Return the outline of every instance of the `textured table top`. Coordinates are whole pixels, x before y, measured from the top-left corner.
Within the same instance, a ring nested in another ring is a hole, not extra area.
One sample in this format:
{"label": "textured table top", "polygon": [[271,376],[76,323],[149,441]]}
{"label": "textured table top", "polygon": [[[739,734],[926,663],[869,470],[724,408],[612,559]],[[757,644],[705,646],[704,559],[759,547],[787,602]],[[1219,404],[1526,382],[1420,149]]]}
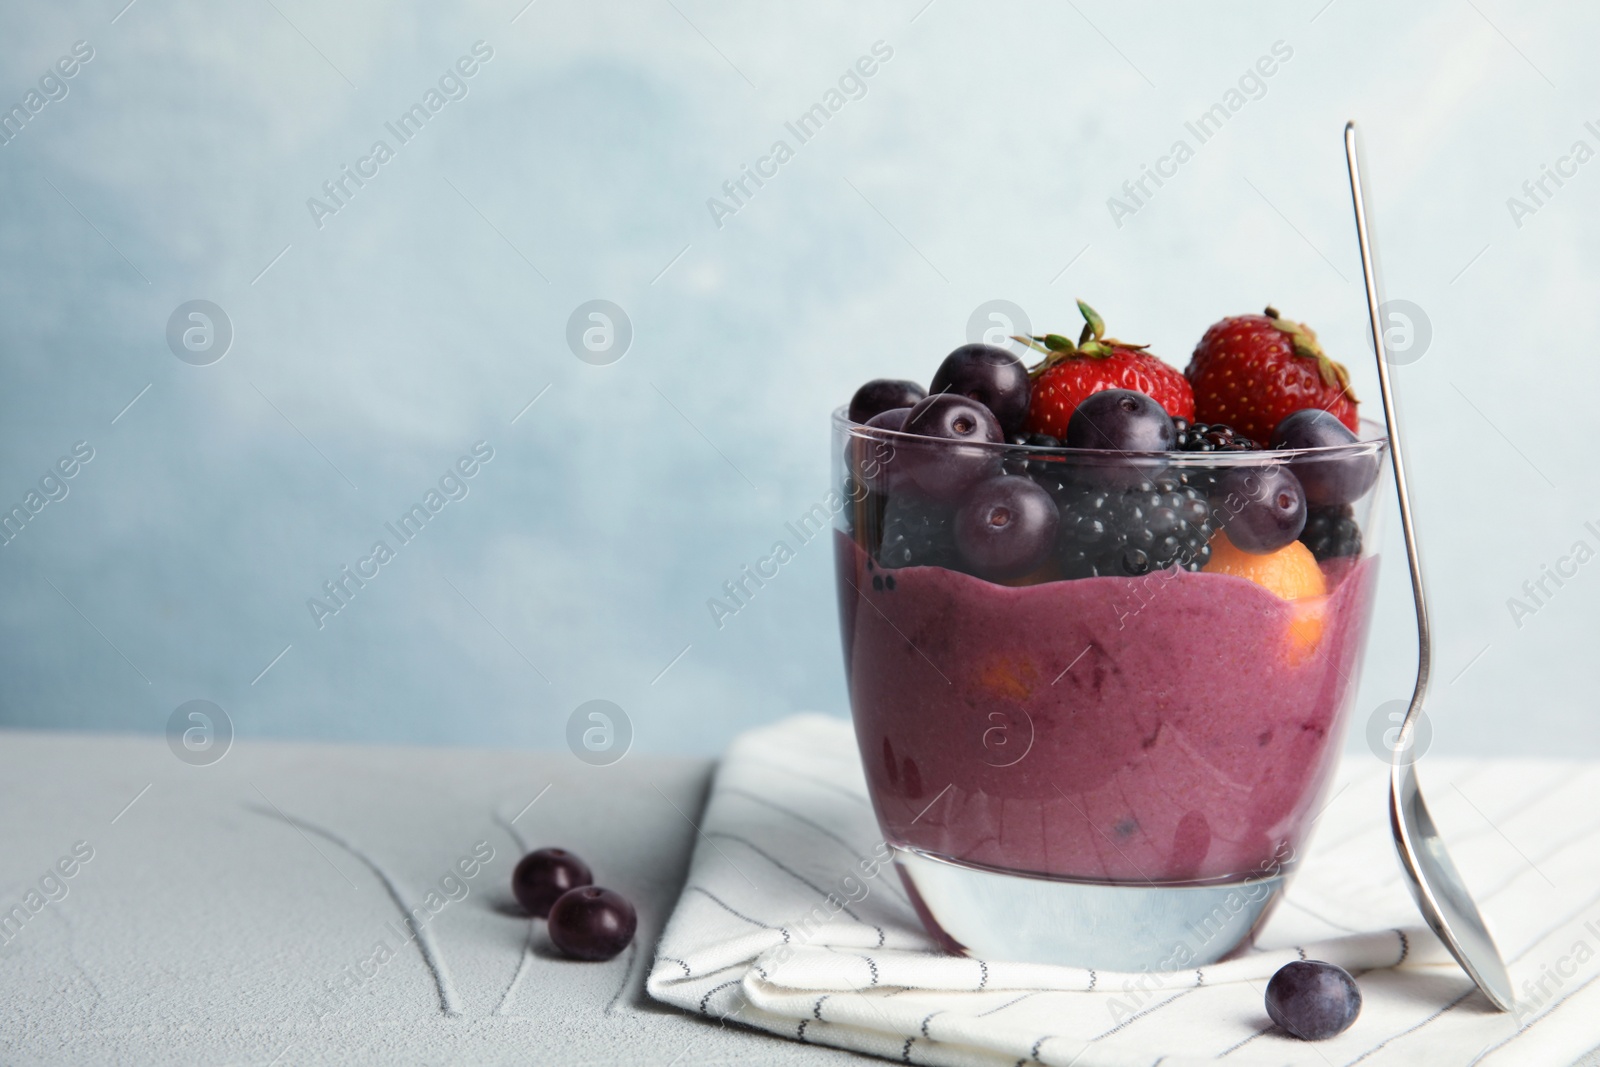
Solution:
{"label": "textured table top", "polygon": [[[708,760],[630,756],[609,767],[586,767],[567,754],[240,742],[217,764],[192,767],[175,758],[163,739],[0,731],[0,1059],[9,1064],[60,1062],[293,1064],[347,1062],[771,1063],[789,1065],[869,1060],[692,1017],[649,1001],[641,987],[652,947],[681,887],[712,765]],[[588,859],[599,881],[631,897],[641,916],[635,948],[607,964],[563,961],[516,910],[508,890],[511,867],[524,847],[570,847]],[[431,909],[417,941],[404,941],[399,900]],[[494,855],[467,879],[471,856]]]}

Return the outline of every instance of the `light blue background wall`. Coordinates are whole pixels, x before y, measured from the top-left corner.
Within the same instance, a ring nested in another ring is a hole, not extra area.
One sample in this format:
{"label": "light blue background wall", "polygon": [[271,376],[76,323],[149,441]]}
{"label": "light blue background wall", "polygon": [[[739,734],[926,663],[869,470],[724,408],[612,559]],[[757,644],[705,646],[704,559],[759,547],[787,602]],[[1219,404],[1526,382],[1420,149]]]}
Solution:
{"label": "light blue background wall", "polygon": [[[1364,122],[1389,292],[1426,309],[1432,346],[1399,373],[1440,634],[1435,745],[1458,750],[1600,754],[1594,702],[1600,563],[1591,563],[1518,628],[1506,601],[1600,522],[1594,459],[1600,162],[1589,162],[1519,227],[1505,202],[1600,120],[1593,8],[1481,0],[1395,6],[1374,0],[1218,5],[932,1],[779,5],[549,0],[431,5],[103,1],[0,9],[0,103],[16,102],[79,39],[96,55],[0,154],[0,501],[9,507],[77,440],[95,457],[0,555],[0,723],[158,731],[178,703],[204,697],[226,708],[241,734],[557,747],[575,705],[602,696],[629,710],[639,749],[714,751],[736,730],[803,708],[844,709],[828,546],[812,543],[719,632],[705,602],[827,490],[827,412],[870,375],[927,377],[981,302],[1004,297],[1026,308],[1036,328],[1074,328],[1073,297],[1095,302],[1118,335],[1148,342],[1180,367],[1206,324],[1271,302],[1314,325],[1375,398],[1339,135],[1347,117]],[[356,598],[319,630],[305,603],[481,439],[495,458]],[[338,214],[315,225],[305,201],[356,159],[478,39],[494,57]],[[761,154],[879,40],[894,56],[737,214],[716,226],[705,201]],[[1113,222],[1106,199],[1158,157],[1279,40],[1293,56],[1133,217]],[[1412,653],[1405,575],[1391,550],[1358,718],[1407,691]],[[175,359],[164,338],[169,314],[195,297],[224,307],[237,334],[225,359],[203,368]],[[572,309],[595,297],[620,303],[636,333],[625,359],[607,367],[580,362],[563,339]]]}

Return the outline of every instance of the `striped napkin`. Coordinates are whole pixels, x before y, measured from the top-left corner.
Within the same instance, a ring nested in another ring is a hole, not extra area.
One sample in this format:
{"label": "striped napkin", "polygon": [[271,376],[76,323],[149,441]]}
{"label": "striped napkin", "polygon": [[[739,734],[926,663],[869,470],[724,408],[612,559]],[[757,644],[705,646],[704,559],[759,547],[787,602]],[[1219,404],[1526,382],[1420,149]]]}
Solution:
{"label": "striped napkin", "polygon": [[[1439,822],[1509,961],[1521,1001],[1517,1014],[1495,1013],[1421,923],[1401,878],[1387,829],[1386,765],[1364,753],[1348,757],[1290,889],[1249,954],[1193,971],[1127,974],[951,956],[938,951],[913,914],[872,815],[850,725],[837,719],[807,714],[747,733],[733,743],[716,776],[684,891],[658,945],[647,989],[656,999],[714,1019],[731,1020],[783,1036],[918,1064],[1167,1067],[1223,1061],[1231,1065],[1568,1064],[1600,1054],[1600,819],[1589,802],[1600,783],[1600,765],[1550,761],[1427,761],[1421,772]],[[1336,962],[1357,976],[1365,1001],[1360,1017],[1346,1034],[1315,1044],[1297,1041],[1271,1026],[1262,1005],[1266,981],[1282,964],[1302,957]]]}

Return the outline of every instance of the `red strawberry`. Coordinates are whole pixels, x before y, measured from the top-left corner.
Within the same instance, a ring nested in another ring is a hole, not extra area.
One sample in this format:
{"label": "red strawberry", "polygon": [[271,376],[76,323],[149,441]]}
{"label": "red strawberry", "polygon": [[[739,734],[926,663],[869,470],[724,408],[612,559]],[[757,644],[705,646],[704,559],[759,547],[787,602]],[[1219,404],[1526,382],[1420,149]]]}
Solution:
{"label": "red strawberry", "polygon": [[1327,357],[1310,327],[1282,318],[1274,308],[1265,308],[1265,314],[1228,317],[1211,326],[1198,344],[1185,374],[1193,386],[1198,421],[1227,424],[1240,434],[1262,442],[1269,441],[1278,423],[1295,411],[1313,407],[1328,410],[1352,431],[1358,432],[1357,399],[1350,390],[1347,368]]}
{"label": "red strawberry", "polygon": [[1135,390],[1150,396],[1172,416],[1194,420],[1194,396],[1187,378],[1160,358],[1145,351],[1146,345],[1132,345],[1104,336],[1104,324],[1099,315],[1080,299],[1077,304],[1086,322],[1078,342],[1057,334],[1017,339],[1046,354],[1046,358],[1029,371],[1033,382],[1025,431],[1064,439],[1072,414],[1086,397],[1102,390],[1119,388]]}

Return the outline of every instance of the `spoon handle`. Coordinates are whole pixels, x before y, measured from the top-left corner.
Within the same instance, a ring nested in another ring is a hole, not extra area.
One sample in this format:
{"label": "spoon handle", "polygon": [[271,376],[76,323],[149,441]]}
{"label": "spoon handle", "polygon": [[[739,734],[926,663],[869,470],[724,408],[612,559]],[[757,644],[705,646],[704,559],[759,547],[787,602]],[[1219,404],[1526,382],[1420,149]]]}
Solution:
{"label": "spoon handle", "polygon": [[1411,700],[1392,751],[1393,768],[1397,774],[1402,758],[1409,760],[1413,731],[1425,700],[1431,674],[1431,634],[1421,564],[1410,505],[1401,434],[1392,392],[1376,268],[1367,223],[1359,160],[1359,147],[1355,123],[1351,120],[1345,127],[1345,145],[1374,351],[1377,356],[1377,368],[1386,429],[1414,601],[1418,636],[1418,672]]}

